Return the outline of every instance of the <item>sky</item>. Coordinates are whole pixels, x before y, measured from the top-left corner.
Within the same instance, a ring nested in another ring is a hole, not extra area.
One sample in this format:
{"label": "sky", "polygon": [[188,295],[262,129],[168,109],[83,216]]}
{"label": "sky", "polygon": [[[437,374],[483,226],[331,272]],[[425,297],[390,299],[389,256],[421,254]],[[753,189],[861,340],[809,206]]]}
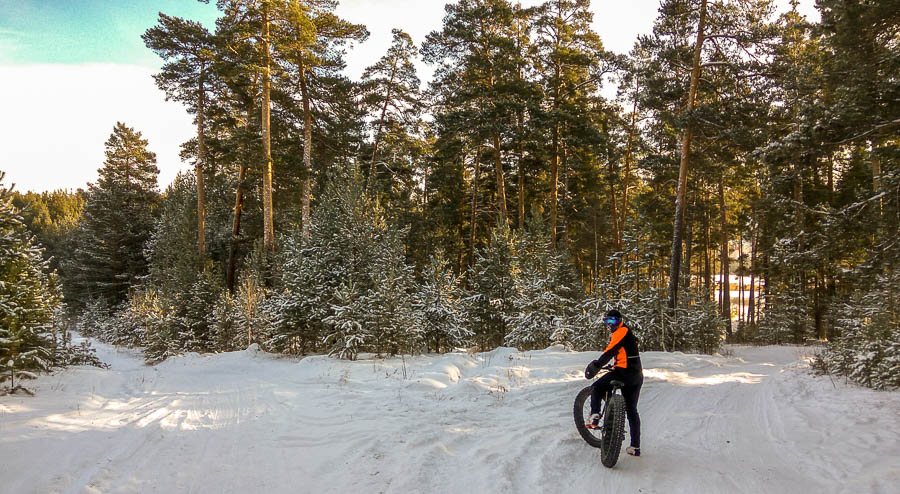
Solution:
{"label": "sky", "polygon": [[[118,120],[140,131],[157,157],[162,189],[181,171],[190,167],[179,159],[180,145],[195,133],[192,118],[179,103],[167,101],[151,79],[163,62],[144,45],[139,35],[156,24],[158,12],[199,21],[211,29],[218,14],[213,0],[209,4],[185,0],[0,0],[0,170],[5,171],[4,186],[16,183],[16,190],[78,189],[95,180],[104,159],[104,144]],[[336,14],[352,22],[365,24],[371,33],[369,39],[348,52],[346,75],[358,80],[365,67],[380,59],[391,42],[391,28],[401,27],[420,45],[430,31],[441,29],[445,0],[342,0]],[[628,53],[639,34],[650,33],[660,0],[593,0],[594,26],[607,49],[617,53]],[[813,0],[801,0],[800,11],[813,19],[818,19]],[[429,80],[431,68],[419,63],[420,79]],[[522,0],[523,7],[539,4],[543,0]],[[784,6],[788,0],[777,0]]]}

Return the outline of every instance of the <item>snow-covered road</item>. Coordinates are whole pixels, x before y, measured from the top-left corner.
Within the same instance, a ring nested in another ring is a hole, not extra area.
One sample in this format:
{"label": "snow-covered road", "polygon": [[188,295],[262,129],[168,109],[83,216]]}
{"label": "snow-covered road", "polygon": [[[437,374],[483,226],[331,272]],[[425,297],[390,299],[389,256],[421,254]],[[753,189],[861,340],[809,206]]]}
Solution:
{"label": "snow-covered road", "polygon": [[623,457],[613,470],[601,466],[598,452],[581,441],[572,424],[572,399],[584,384],[583,367],[598,354],[568,352],[560,348],[524,353],[502,348],[485,354],[456,354],[344,362],[324,357],[280,358],[252,350],[209,356],[188,355],[153,367],[144,366],[138,354],[95,343],[100,358],[112,364],[112,369],[76,368],[31,382],[37,397],[0,396],[0,493],[334,492],[461,493],[501,492],[518,493],[572,492],[715,493],[734,492],[895,493],[900,480],[900,392],[873,392],[808,374],[805,359],[812,351],[795,347],[731,348],[732,357],[647,352],[643,357],[646,378],[639,406],[643,425],[642,458]]}

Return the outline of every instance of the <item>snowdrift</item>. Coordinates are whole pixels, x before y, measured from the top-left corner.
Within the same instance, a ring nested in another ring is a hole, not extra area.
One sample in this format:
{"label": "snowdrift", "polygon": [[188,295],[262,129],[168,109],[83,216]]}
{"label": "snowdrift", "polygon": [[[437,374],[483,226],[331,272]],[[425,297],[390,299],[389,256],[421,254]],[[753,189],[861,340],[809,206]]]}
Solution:
{"label": "snowdrift", "polygon": [[219,355],[185,355],[148,368],[137,353],[94,344],[111,369],[75,368],[31,382],[37,397],[0,397],[0,492],[18,493],[325,492],[478,492],[515,493],[574,492],[712,493],[733,492],[894,492],[900,480],[900,395],[855,388],[807,373],[807,351],[797,347],[732,348],[732,357],[647,352],[643,357],[646,379],[639,405],[643,426],[643,456],[622,458],[611,471],[599,463],[599,452],[581,441],[572,424],[571,407],[576,392],[587,384],[582,369],[597,353],[574,353],[558,347],[526,353],[507,347],[480,354],[458,353],[348,362],[325,357],[283,358],[253,349]]}

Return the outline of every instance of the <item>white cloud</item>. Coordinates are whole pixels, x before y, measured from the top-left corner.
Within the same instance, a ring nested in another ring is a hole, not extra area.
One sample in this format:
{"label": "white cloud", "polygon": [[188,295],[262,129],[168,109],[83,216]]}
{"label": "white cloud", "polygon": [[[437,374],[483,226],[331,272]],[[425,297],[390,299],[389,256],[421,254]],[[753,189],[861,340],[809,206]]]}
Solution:
{"label": "white cloud", "polygon": [[14,55],[19,52],[24,42],[24,36],[22,32],[0,27],[0,64],[10,63],[14,59]]}
{"label": "white cloud", "polygon": [[104,160],[104,145],[118,120],[141,132],[149,142],[148,148],[157,154],[161,188],[170,183],[179,170],[188,168],[179,159],[180,144],[192,136],[193,130],[192,118],[178,102],[165,102],[163,93],[157,89],[152,78],[155,69],[137,66],[106,64],[87,64],[83,65],[54,65],[0,66],[0,106],[3,110],[3,117],[0,121],[0,169],[6,172],[5,186],[16,182],[16,189],[41,191],[62,188],[83,188],[87,182],[95,180]]}

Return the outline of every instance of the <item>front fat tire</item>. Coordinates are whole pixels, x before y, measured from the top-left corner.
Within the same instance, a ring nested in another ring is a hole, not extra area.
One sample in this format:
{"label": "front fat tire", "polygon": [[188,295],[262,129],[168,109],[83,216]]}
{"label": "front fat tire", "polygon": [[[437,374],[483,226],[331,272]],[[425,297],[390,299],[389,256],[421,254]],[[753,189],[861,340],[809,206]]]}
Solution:
{"label": "front fat tire", "polygon": [[586,401],[590,399],[592,386],[587,386],[576,395],[573,412],[575,425],[576,429],[581,437],[591,446],[598,448],[602,448],[601,440],[597,438],[585,427],[586,419],[584,416],[584,405]]}
{"label": "front fat tire", "polygon": [[601,449],[601,461],[603,465],[609,468],[613,467],[617,462],[621,449],[624,438],[625,404],[623,396],[619,394],[612,394],[604,416],[604,423],[605,431],[603,438]]}

